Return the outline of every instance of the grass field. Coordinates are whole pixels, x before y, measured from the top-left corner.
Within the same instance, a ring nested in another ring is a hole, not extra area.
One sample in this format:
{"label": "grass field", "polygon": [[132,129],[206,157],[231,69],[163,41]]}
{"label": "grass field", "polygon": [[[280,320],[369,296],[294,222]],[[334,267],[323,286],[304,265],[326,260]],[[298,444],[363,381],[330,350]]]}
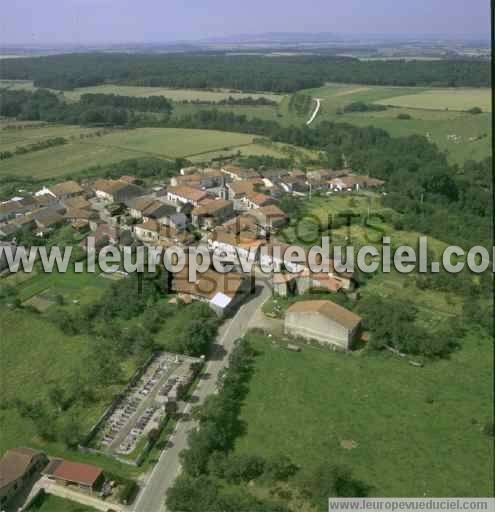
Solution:
{"label": "grass field", "polygon": [[379,104],[410,108],[424,109],[443,110],[465,111],[475,107],[479,107],[485,112],[492,112],[491,93],[490,89],[457,88],[450,88],[446,89],[432,89],[421,92],[417,94],[404,96],[398,95],[387,99],[376,101]]}
{"label": "grass field", "polygon": [[[90,340],[84,336],[66,336],[42,315],[19,310],[1,310],[0,315],[1,346],[0,371],[0,384],[3,406],[0,410],[0,457],[7,449],[18,446],[30,446],[44,451],[51,455],[97,465],[110,472],[126,477],[132,477],[139,474],[139,469],[131,466],[125,465],[101,455],[81,452],[68,449],[62,441],[47,441],[39,438],[34,423],[28,418],[21,416],[11,401],[15,399],[25,400],[28,404],[40,399],[46,403],[49,390],[55,387],[64,389],[75,374],[79,374],[84,380],[89,372],[87,358],[90,354]],[[82,410],[79,405],[76,412],[81,431],[87,433],[123,386],[123,384],[98,388],[97,398]],[[129,379],[136,369],[135,359],[128,359],[122,366],[125,378]]]}
{"label": "grass field", "polygon": [[163,158],[187,157],[210,152],[227,150],[252,143],[253,136],[249,135],[208,130],[169,129],[163,128],[142,128],[134,130],[121,130],[99,137],[93,137],[31,153],[0,161],[0,175],[25,176],[32,176],[39,179],[60,176],[80,171],[93,166],[108,164],[142,156],[152,156]]}
{"label": "grass field", "polygon": [[[434,90],[422,88],[415,88],[330,84],[325,87],[304,91],[314,97],[322,99],[321,109],[315,121],[315,125],[325,120],[336,122],[345,122],[363,127],[374,126],[386,130],[393,136],[407,136],[415,134],[426,136],[442,150],[446,152],[451,162],[461,164],[468,159],[481,159],[491,155],[491,108],[489,108],[490,89],[475,90],[471,89],[444,89]],[[401,98],[401,108],[395,107],[382,112],[339,113],[347,104],[355,102],[395,104],[395,98]],[[288,111],[288,100],[284,100],[280,105],[279,110],[282,115],[284,124],[296,123],[300,124],[306,120]],[[444,109],[455,102],[459,110],[470,108],[474,106],[486,107],[487,112],[479,115],[474,115],[464,112]],[[426,101],[433,96],[438,101],[438,96],[445,97],[445,103],[441,104],[440,110],[432,110],[434,101]],[[396,117],[400,114],[410,114],[411,120],[401,120]],[[479,104],[470,102],[477,98]]]}
{"label": "grass field", "polygon": [[[240,416],[246,423],[246,433],[237,441],[236,452],[265,456],[285,454],[301,467],[300,473],[305,474],[321,463],[346,465],[352,469],[353,476],[372,486],[371,496],[490,496],[493,492],[493,454],[491,442],[481,431],[483,426],[492,416],[492,347],[489,339],[481,339],[474,334],[465,339],[463,348],[449,360],[430,364],[421,369],[411,367],[404,360],[384,355],[344,355],[306,346],[301,353],[293,353],[272,344],[268,338],[250,335],[255,347],[260,353],[255,363],[255,372]],[[359,445],[351,451],[340,446],[342,440],[353,440]]]}
{"label": "grass field", "polygon": [[[115,130],[105,135],[78,139],[82,133],[84,137],[86,132],[78,127],[68,127],[68,133],[73,132],[75,139],[66,144],[0,161],[0,176],[4,175],[25,177],[30,176],[40,179],[61,176],[78,172],[94,166],[109,164],[128,159],[149,156],[166,159],[187,158],[195,162],[209,162],[212,158],[235,156],[239,152],[243,155],[269,155],[280,158],[287,158],[292,154],[296,160],[316,158],[317,153],[285,144],[271,143],[266,145],[254,142],[255,136],[245,134],[207,130],[164,128],[140,128],[132,130]],[[19,130],[19,138],[26,132],[37,132],[36,136],[41,138],[44,130],[52,136],[59,132],[60,127],[48,127]],[[4,142],[16,145],[14,140]]]}
{"label": "grass field", "polygon": [[67,500],[51,495],[45,495],[28,509],[28,512],[95,512],[95,509]]}
{"label": "grass field", "polygon": [[77,126],[59,125],[47,125],[39,127],[30,127],[15,129],[0,129],[0,151],[11,151],[16,149],[16,147],[22,147],[48,139],[58,137],[63,137],[69,141],[78,140],[94,135],[100,130],[93,128],[85,128]]}

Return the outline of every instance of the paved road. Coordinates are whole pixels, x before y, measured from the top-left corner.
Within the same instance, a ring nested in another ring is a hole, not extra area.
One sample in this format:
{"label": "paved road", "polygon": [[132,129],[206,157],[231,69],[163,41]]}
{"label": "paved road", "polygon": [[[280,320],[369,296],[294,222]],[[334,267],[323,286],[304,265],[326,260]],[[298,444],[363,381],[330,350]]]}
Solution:
{"label": "paved road", "polygon": [[306,124],[309,126],[310,125],[311,125],[314,120],[319,112],[319,111],[321,107],[321,99],[317,98],[315,98],[316,102],[316,106],[314,111],[312,115]]}
{"label": "paved road", "polygon": [[[271,294],[270,290],[261,280],[257,280],[259,288],[258,294],[254,296],[241,307],[234,317],[226,321],[221,327],[217,339],[217,355],[208,361],[206,368],[206,377],[201,380],[194,392],[195,401],[194,406],[202,404],[206,397],[216,392],[216,383],[219,372],[227,366],[228,358],[234,346],[234,341],[243,336],[249,327],[250,321],[257,311]],[[165,501],[166,494],[180,472],[180,464],[179,453],[187,446],[187,432],[196,426],[195,421],[178,421],[176,429],[170,439],[172,445],[163,452],[136,500],[131,510],[137,512],[166,512]],[[188,403],[183,413],[189,413],[192,405]]]}

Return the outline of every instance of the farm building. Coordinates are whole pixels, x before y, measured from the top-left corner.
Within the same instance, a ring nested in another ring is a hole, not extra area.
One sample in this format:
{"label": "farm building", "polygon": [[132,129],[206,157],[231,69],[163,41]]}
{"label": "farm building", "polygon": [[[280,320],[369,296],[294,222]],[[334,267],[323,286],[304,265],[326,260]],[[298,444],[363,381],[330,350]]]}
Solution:
{"label": "farm building", "polygon": [[73,462],[62,459],[53,458],[42,473],[50,479],[65,486],[76,486],[80,489],[89,492],[93,492],[97,490],[104,481],[103,471],[101,468],[87,464]]}
{"label": "farm building", "polygon": [[357,315],[333,302],[328,300],[310,300],[298,302],[289,307],[286,313],[284,324],[284,332],[289,335],[317,341],[323,344],[331,345],[337,349],[342,350],[350,350],[354,339],[359,329],[361,322],[361,318]]}
{"label": "farm building", "polygon": [[29,482],[36,472],[40,470],[47,464],[48,460],[45,455],[41,452],[26,448],[9,449],[0,460],[0,510],[4,510],[6,506]]}

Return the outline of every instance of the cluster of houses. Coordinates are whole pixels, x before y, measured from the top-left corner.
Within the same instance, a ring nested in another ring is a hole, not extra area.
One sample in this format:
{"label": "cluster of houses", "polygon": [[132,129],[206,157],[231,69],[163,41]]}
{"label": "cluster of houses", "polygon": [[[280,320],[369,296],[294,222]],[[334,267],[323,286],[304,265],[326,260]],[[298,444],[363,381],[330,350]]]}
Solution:
{"label": "cluster of houses", "polygon": [[[305,260],[297,264],[289,263],[283,258],[287,245],[277,239],[277,232],[288,223],[290,217],[280,208],[279,201],[284,194],[304,196],[318,190],[330,192],[351,191],[383,187],[382,181],[366,176],[358,176],[347,170],[252,170],[233,165],[225,165],[219,168],[186,167],[166,183],[147,188],[133,176],[122,176],[117,179],[102,179],[64,182],[42,188],[34,193],[12,198],[0,205],[0,239],[10,243],[19,229],[30,229],[36,236],[44,236],[63,224],[69,224],[75,229],[94,238],[96,249],[107,244],[138,245],[164,249],[177,245],[187,250],[198,245],[206,245],[210,251],[220,248],[226,253],[253,259],[256,266],[273,265],[282,272],[272,273],[273,292],[285,296],[317,288],[331,292],[348,291],[353,287],[352,275],[336,272],[331,263],[329,272],[313,273]],[[219,274],[212,268],[192,283],[187,279],[187,269],[175,276],[172,286],[181,301],[199,300],[206,302],[221,316],[236,307],[252,286],[252,281],[243,274]],[[83,249],[87,248],[87,236],[79,243]]]}

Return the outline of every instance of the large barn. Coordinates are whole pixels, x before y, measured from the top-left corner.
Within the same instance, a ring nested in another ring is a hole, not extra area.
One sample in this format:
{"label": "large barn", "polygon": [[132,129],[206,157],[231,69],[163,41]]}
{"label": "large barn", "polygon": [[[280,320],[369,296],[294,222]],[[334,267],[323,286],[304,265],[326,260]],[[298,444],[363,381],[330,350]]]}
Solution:
{"label": "large barn", "polygon": [[328,300],[310,300],[298,302],[289,307],[286,313],[284,327],[285,333],[292,336],[317,341],[323,344],[328,344],[340,350],[350,350],[354,339],[359,329],[361,322],[361,318],[357,315],[333,302]]}

